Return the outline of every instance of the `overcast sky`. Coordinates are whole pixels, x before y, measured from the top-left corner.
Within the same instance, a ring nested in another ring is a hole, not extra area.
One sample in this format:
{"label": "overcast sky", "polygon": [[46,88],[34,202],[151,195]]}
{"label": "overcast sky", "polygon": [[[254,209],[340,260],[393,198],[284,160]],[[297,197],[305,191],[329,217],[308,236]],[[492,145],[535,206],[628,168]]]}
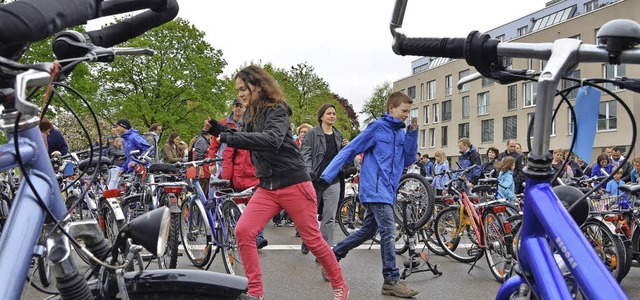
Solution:
{"label": "overcast sky", "polygon": [[[180,7],[179,17],[186,19],[206,34],[205,39],[216,49],[221,50],[228,64],[223,73],[230,74],[248,61],[270,62],[278,68],[288,68],[293,65],[306,62],[314,67],[317,74],[330,84],[331,91],[349,100],[357,113],[361,110],[363,102],[371,96],[375,87],[386,81],[392,82],[410,75],[412,61],[419,57],[399,57],[391,51],[392,38],[388,28],[395,0],[323,0],[319,1],[303,0],[230,0],[224,1],[178,0]],[[465,37],[472,30],[486,31],[543,8],[547,0],[488,0],[482,1],[462,0],[429,1],[425,0],[411,0],[408,4],[402,31],[411,37]]]}

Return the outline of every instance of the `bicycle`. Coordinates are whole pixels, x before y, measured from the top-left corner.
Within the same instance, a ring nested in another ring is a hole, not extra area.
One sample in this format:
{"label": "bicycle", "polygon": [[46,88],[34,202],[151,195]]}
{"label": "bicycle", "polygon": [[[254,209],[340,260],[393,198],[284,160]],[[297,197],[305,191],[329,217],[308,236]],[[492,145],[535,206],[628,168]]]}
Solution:
{"label": "bicycle", "polygon": [[[211,182],[212,188],[216,190],[212,198],[206,197],[198,181],[201,169],[197,167],[221,160],[221,159],[208,158],[203,160],[175,164],[181,167],[187,167],[186,171],[189,187],[193,189],[194,193],[188,201],[184,201],[181,206],[180,231],[185,252],[194,266],[208,269],[218,253],[222,254],[224,267],[228,273],[234,275],[244,275],[244,269],[239,252],[236,238],[234,232],[235,227],[241,215],[240,209],[233,199],[250,197],[253,193],[253,188],[237,193],[230,189],[223,189],[230,184],[230,180],[218,179]],[[215,253],[211,256],[213,246],[216,246]]]}
{"label": "bicycle", "polygon": [[[511,277],[500,287],[496,299],[534,296],[545,299],[570,299],[578,290],[591,299],[627,299],[626,295],[585,238],[576,223],[584,221],[588,206],[584,200],[586,196],[576,189],[566,195],[567,210],[549,185],[553,176],[549,151],[552,119],[553,102],[560,79],[580,62],[625,63],[640,63],[640,52],[633,49],[640,37],[636,33],[640,31],[638,24],[627,20],[615,20],[602,25],[596,37],[603,46],[587,45],[576,39],[559,39],[551,43],[504,43],[476,31],[471,32],[467,38],[408,38],[398,31],[402,24],[407,0],[398,0],[395,5],[390,27],[394,42],[392,48],[396,54],[459,58],[465,58],[468,64],[474,66],[482,75],[501,83],[506,83],[531,78],[526,70],[516,70],[503,68],[501,57],[545,59],[547,63],[537,81],[537,101],[533,123],[533,136],[525,174],[525,199],[519,249],[515,252],[518,256],[520,270],[517,275]],[[567,283],[547,241],[547,236],[576,281]],[[635,91],[638,79],[613,80],[616,85]],[[637,134],[634,120],[632,137]],[[580,85],[596,85],[585,81]],[[634,138],[630,151],[636,143]],[[615,94],[608,93],[617,99]],[[463,82],[471,78],[463,78]]]}
{"label": "bicycle", "polygon": [[[97,221],[93,219],[74,222],[69,221],[68,214],[48,155],[43,155],[44,144],[38,125],[38,107],[27,101],[26,87],[50,86],[55,95],[60,84],[50,82],[60,80],[59,75],[70,72],[73,66],[85,61],[108,61],[120,55],[150,54],[149,49],[108,49],[88,43],[80,43],[87,50],[71,60],[66,60],[67,65],[61,69],[53,63],[30,65],[17,63],[10,59],[0,58],[1,89],[0,98],[3,108],[0,127],[8,133],[9,143],[0,146],[3,159],[0,163],[0,170],[6,170],[19,166],[23,181],[13,200],[10,212],[0,237],[0,270],[0,299],[19,299],[32,257],[46,252],[56,279],[58,294],[51,298],[69,299],[138,298],[172,299],[177,296],[237,298],[246,288],[246,279],[227,275],[189,270],[163,270],[127,272],[130,263],[119,264],[116,260],[101,262],[104,257],[118,258],[121,254],[134,256],[139,253],[140,245],[153,252],[163,248],[168,228],[169,210],[164,208],[149,213],[146,218],[139,218],[124,226],[114,249],[110,250]],[[134,16],[131,20],[140,22],[139,34],[159,24],[163,18],[172,19],[177,11],[176,1],[133,1],[103,2],[98,9],[94,1],[79,0],[74,2],[77,6],[70,8],[56,1],[30,1],[30,6],[19,6],[21,2],[14,2],[4,5],[2,22],[12,23],[7,15],[13,13],[30,21],[31,28],[38,28],[38,32],[15,30],[21,33],[28,33],[20,40],[26,42],[38,40],[66,27],[76,25],[100,15],[108,15],[127,12],[133,9],[157,9],[156,13],[147,12]],[[70,254],[71,246],[89,257],[100,269],[100,279],[89,282],[78,271]],[[37,245],[43,226],[46,239],[46,249]],[[129,249],[122,249],[123,241],[130,239],[134,245]],[[107,36],[115,44],[120,39],[138,35],[132,34],[125,37]],[[2,56],[16,57],[16,52],[4,52],[7,48],[3,47]],[[84,246],[79,245],[75,238],[84,240]],[[2,41],[3,46],[12,41]],[[150,17],[154,22],[146,23]]]}
{"label": "bicycle", "polygon": [[[464,189],[455,188],[457,184],[466,188],[467,181],[465,175],[471,170],[479,166],[473,165],[465,169],[448,171],[449,178],[452,178],[447,185],[449,194],[457,196],[458,205],[452,205],[440,211],[434,222],[436,239],[443,250],[451,257],[458,261],[466,263],[473,263],[469,270],[469,273],[481,257],[486,253],[486,258],[491,272],[498,281],[503,282],[510,271],[512,264],[512,235],[506,220],[509,216],[509,211],[517,211],[517,209],[504,200],[494,200],[478,203],[471,200]],[[457,173],[456,178],[452,175]]]}

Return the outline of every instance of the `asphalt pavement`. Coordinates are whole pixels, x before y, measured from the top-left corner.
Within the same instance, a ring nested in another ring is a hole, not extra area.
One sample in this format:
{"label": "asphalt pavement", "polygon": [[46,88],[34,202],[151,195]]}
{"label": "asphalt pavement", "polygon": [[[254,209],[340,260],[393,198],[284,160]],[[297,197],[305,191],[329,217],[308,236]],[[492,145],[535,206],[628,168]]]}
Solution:
{"label": "asphalt pavement", "polygon": [[[265,229],[265,235],[270,245],[260,251],[260,256],[266,299],[274,300],[331,299],[331,288],[329,283],[323,281],[319,265],[311,253],[305,255],[300,252],[301,239],[296,237],[293,227],[273,227],[270,222]],[[470,265],[461,263],[447,257],[442,257],[432,254],[426,254],[431,264],[437,264],[442,276],[435,276],[431,272],[413,273],[405,280],[408,285],[421,292],[413,299],[494,299],[500,285],[491,275],[484,256],[469,273]],[[381,295],[382,278],[379,248],[375,245],[365,244],[349,253],[347,257],[340,262],[346,281],[350,288],[350,299],[356,300],[381,299],[398,299],[393,297]],[[621,284],[630,299],[640,299],[640,267],[636,264]],[[43,299],[45,295],[26,285],[21,299]],[[195,269],[184,254],[178,261],[178,268]],[[211,266],[210,271],[225,272],[222,262],[218,256]],[[345,237],[336,225],[335,240],[339,241]],[[405,257],[397,255],[397,264],[401,267]]]}

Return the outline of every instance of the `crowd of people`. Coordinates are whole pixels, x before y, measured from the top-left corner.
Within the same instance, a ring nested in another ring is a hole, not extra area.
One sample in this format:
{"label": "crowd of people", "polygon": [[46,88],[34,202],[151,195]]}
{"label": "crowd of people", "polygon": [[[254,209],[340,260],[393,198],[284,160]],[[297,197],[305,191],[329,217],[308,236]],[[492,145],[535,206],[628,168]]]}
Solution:
{"label": "crowd of people", "polygon": [[[132,151],[149,152],[154,162],[171,163],[217,157],[223,157],[222,161],[202,168],[199,184],[208,195],[211,181],[218,178],[229,180],[231,187],[237,190],[256,188],[252,197],[235,201],[246,206],[235,230],[246,276],[249,280],[248,294],[255,299],[265,299],[258,250],[269,245],[263,229],[271,219],[275,227],[289,224],[296,227],[296,235],[302,239],[301,252],[305,254],[311,252],[322,267],[322,277],[331,284],[335,299],[348,299],[349,291],[339,263],[353,249],[379,233],[383,283],[380,293],[400,297],[412,297],[419,293],[401,281],[394,250],[395,224],[393,210],[396,188],[402,174],[412,166],[423,176],[430,178],[438,196],[446,194],[451,160],[443,150],[422,154],[417,151],[418,122],[415,118],[406,126],[412,101],[406,94],[398,92],[391,94],[386,103],[386,113],[372,123],[352,141],[347,140],[343,133],[335,127],[337,110],[333,104],[322,104],[317,112],[316,126],[306,123],[295,128],[290,120],[292,109],[283,98],[281,88],[272,76],[261,68],[253,65],[240,70],[234,78],[238,97],[232,101],[231,113],[219,120],[207,119],[198,135],[186,143],[177,132],[170,133],[162,145],[163,126],[157,123],[150,126],[148,132],[141,133],[125,118],[118,120],[106,140],[107,148],[102,154],[112,160],[108,188],[115,188],[122,174],[131,172],[136,163],[131,159]],[[527,161],[517,140],[508,139],[504,152],[490,146],[483,157],[468,137],[458,140],[459,155],[456,169],[471,169],[466,175],[468,185],[459,188],[470,189],[484,176],[498,178],[497,196],[513,203],[524,188],[524,167]],[[562,149],[554,149],[552,165],[560,179],[607,176],[624,160],[622,147],[606,147],[593,165]],[[359,171],[359,199],[373,213],[367,214],[361,228],[337,244],[333,236],[338,203],[344,196],[344,178]],[[610,195],[620,195],[619,185],[640,182],[640,156],[622,165],[604,189]],[[64,156],[69,150],[62,134],[44,117],[39,125],[50,154],[56,150]]]}

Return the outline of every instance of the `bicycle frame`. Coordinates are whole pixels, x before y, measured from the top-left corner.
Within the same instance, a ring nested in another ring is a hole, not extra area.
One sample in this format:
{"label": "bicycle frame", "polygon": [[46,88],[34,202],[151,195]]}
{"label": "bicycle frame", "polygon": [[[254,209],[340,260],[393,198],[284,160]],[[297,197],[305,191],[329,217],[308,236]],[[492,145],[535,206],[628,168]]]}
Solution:
{"label": "bicycle frame", "polygon": [[[25,184],[21,184],[15,196],[6,225],[0,238],[0,270],[6,270],[0,273],[0,299],[19,299],[29,268],[33,254],[44,223],[53,221],[45,218],[45,211],[41,208],[33,191]],[[56,178],[48,155],[38,149],[45,149],[41,134],[37,125],[38,119],[32,116],[28,122],[34,126],[27,129],[18,131],[19,147],[20,156],[26,165],[27,169],[21,176],[28,176],[55,218],[62,218],[67,212],[59,187],[57,182],[50,178]],[[13,134],[9,134],[9,143],[0,146],[0,171],[14,168],[18,165],[13,142]],[[54,269],[67,261],[68,266],[73,266],[68,243],[57,245],[57,251],[63,251],[66,257],[54,262]],[[57,231],[52,233],[52,238],[63,239],[67,238]]]}
{"label": "bicycle frame", "polygon": [[[190,203],[192,207],[195,203],[201,211],[205,211],[207,218],[207,230],[210,230],[212,234],[212,244],[218,247],[223,245],[218,245],[218,234],[222,234],[224,242],[227,236],[225,229],[222,225],[224,221],[221,215],[220,206],[222,202],[220,197],[207,198],[199,183],[195,179],[191,178],[189,179],[191,186],[195,186],[196,195],[192,196]],[[215,204],[210,202],[215,201]],[[220,232],[217,231],[219,227]]]}

